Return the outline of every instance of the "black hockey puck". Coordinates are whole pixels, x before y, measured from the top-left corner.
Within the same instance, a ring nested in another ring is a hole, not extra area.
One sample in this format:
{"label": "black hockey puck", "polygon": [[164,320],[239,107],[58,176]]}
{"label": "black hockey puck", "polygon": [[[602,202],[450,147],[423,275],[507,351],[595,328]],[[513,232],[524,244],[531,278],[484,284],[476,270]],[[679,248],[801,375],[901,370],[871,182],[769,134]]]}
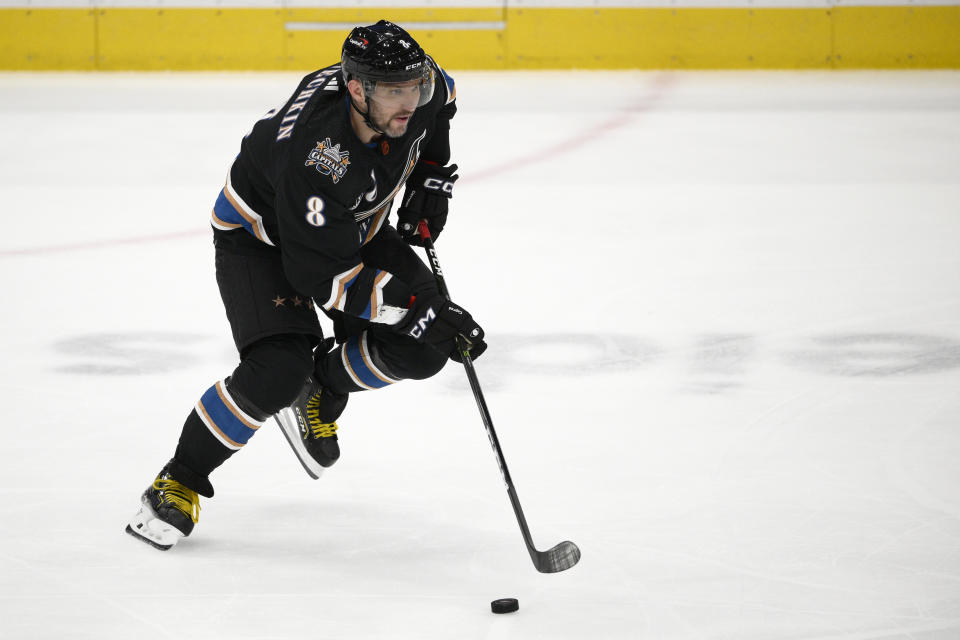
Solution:
{"label": "black hockey puck", "polygon": [[514,598],[506,598],[502,599],[498,599],[491,602],[491,612],[499,614],[508,613],[517,611],[519,608],[518,600]]}

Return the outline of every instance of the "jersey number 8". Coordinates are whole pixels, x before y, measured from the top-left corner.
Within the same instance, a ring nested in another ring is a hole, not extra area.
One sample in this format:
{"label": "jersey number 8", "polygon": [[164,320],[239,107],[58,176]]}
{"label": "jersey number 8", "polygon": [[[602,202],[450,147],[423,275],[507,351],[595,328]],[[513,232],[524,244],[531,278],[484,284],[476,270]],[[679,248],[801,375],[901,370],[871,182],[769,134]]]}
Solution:
{"label": "jersey number 8", "polygon": [[313,226],[318,227],[322,227],[325,223],[325,218],[322,213],[325,206],[324,202],[320,197],[312,196],[307,201],[307,211],[305,217],[307,222]]}

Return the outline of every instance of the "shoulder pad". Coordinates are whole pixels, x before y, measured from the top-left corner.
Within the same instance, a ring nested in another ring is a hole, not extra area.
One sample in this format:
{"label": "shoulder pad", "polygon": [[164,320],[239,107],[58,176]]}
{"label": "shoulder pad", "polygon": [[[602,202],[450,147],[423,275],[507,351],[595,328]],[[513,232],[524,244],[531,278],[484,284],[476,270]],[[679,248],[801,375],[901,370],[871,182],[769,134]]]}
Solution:
{"label": "shoulder pad", "polygon": [[438,71],[440,76],[443,80],[443,85],[446,91],[444,105],[449,104],[456,99],[456,91],[454,79],[441,67],[433,59],[428,56],[428,58],[433,67]]}

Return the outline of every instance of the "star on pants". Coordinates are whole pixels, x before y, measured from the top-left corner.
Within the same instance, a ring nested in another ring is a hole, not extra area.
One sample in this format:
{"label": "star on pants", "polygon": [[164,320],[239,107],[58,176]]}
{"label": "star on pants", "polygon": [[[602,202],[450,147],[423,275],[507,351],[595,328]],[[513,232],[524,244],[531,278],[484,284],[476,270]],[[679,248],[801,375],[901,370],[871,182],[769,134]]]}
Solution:
{"label": "star on pants", "polygon": [[285,301],[286,301],[286,298],[280,297],[279,295],[274,299],[271,301],[275,303],[275,307],[283,306]]}

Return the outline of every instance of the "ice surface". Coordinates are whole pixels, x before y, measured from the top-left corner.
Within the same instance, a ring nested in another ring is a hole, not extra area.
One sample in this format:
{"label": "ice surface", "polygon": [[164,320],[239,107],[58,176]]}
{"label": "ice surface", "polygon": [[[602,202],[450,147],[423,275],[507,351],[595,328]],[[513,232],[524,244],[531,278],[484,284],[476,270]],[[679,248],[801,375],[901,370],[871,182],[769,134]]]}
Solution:
{"label": "ice surface", "polygon": [[[231,372],[236,359],[213,277],[208,214],[243,133],[294,88],[299,74],[0,74],[0,191],[5,229],[0,239],[2,398],[7,417],[0,464],[0,637],[15,639],[208,639],[367,638],[747,640],[954,640],[960,628],[960,73],[459,73],[453,148],[462,172],[449,223],[437,246],[453,295],[485,325],[491,347],[476,366],[537,547],[573,539],[584,552],[578,567],[546,576],[531,567],[463,373],[454,363],[436,378],[355,396],[341,423],[342,461],[318,481],[309,480],[272,423],[213,476],[217,497],[206,501],[195,534],[168,553],[157,552],[122,533],[143,489],[172,453],[185,414],[207,386]],[[495,617],[488,602],[517,596],[520,612]]]}

